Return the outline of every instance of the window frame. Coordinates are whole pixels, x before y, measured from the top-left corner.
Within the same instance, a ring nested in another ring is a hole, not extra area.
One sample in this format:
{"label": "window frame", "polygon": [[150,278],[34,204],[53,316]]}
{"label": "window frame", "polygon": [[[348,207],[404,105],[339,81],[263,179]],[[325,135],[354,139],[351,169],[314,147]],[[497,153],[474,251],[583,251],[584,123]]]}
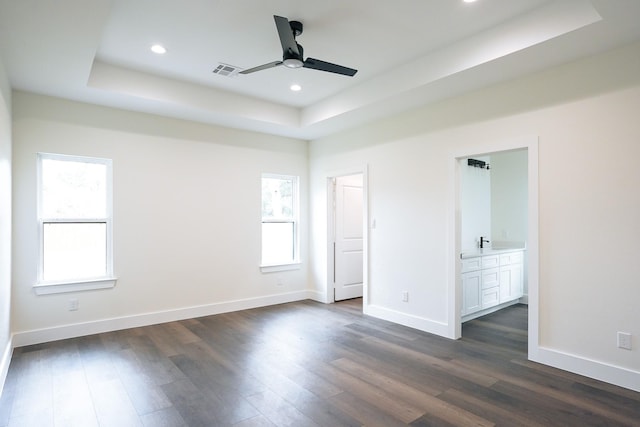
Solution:
{"label": "window frame", "polygon": [[[37,295],[100,289],[113,288],[117,280],[114,274],[113,249],[113,165],[112,159],[94,157],[38,152],[37,157],[37,198],[38,256],[37,281],[33,288]],[[100,164],[106,166],[105,208],[106,212],[105,217],[93,218],[58,218],[44,217],[43,212],[43,172],[42,168],[44,160],[51,160],[72,162]],[[106,270],[104,276],[90,277],[79,279],[66,279],[51,281],[44,280],[44,230],[45,224],[106,224],[106,230],[106,260]]]}
{"label": "window frame", "polygon": [[[271,173],[262,173],[260,182],[262,183],[263,179],[271,179],[292,180],[292,208],[293,214],[291,219],[276,218],[272,219],[262,217],[261,212],[261,225],[260,266],[261,272],[270,272],[300,269],[300,206],[299,187],[300,177],[295,175],[290,175]],[[287,262],[265,263],[262,258],[262,254],[264,250],[264,243],[262,225],[266,223],[293,223],[293,256],[291,261]],[[262,190],[261,192],[261,208],[262,206]]]}

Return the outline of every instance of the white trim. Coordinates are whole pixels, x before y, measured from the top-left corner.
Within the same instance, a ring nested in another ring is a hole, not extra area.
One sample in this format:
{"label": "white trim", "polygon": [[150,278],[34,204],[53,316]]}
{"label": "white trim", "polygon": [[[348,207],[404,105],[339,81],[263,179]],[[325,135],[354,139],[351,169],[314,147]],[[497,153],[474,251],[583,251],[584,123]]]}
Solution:
{"label": "white trim", "polygon": [[[335,303],[335,230],[336,226],[335,215],[335,203],[336,193],[335,189],[336,183],[336,175],[326,177],[326,212],[327,217],[326,226],[326,281],[325,298],[328,303]],[[363,291],[364,294],[364,286]]]}
{"label": "white trim", "polygon": [[11,360],[13,349],[13,337],[10,337],[9,341],[8,341],[6,346],[2,353],[2,357],[0,359],[0,395],[1,397],[8,372]]}
{"label": "white trim", "polygon": [[101,278],[99,279],[93,279],[74,282],[40,283],[33,285],[34,292],[38,295],[43,295],[63,293],[93,290],[114,288],[118,278]]}
{"label": "white trim", "polygon": [[311,293],[305,290],[253,298],[229,301],[211,304],[157,312],[99,320],[90,322],[64,325],[42,329],[16,332],[13,337],[13,347],[18,347],[71,338],[82,336],[156,324],[188,319],[279,304],[309,299]]}
{"label": "white trim", "polygon": [[539,230],[539,153],[538,137],[527,147],[528,151],[528,219],[527,266],[527,293],[528,315],[528,358],[533,361],[539,349]]}
{"label": "white trim", "polygon": [[449,326],[446,322],[441,322],[405,313],[375,305],[363,305],[364,314],[405,326],[441,336],[446,336],[449,331]]}
{"label": "white trim", "polygon": [[334,301],[329,301],[326,297],[325,293],[315,290],[307,290],[308,298],[314,301],[326,304],[332,303]]}
{"label": "white trim", "polygon": [[272,265],[268,265],[260,266],[260,269],[262,273],[266,273],[284,271],[295,270],[299,270],[301,267],[301,263],[290,263],[292,264]]}
{"label": "white trim", "polygon": [[632,390],[640,392],[640,372],[617,366],[550,349],[539,346],[536,359],[531,358],[532,361],[540,363],[577,374],[612,384]]}

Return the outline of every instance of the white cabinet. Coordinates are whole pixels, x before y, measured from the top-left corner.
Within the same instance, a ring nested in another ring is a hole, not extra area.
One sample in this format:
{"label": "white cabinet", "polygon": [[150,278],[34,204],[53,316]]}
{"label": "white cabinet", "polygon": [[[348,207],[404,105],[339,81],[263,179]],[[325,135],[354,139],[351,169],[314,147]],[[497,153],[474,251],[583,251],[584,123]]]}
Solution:
{"label": "white cabinet", "polygon": [[502,266],[500,268],[500,303],[502,303],[522,297],[523,293],[523,271],[522,264],[512,264],[514,265]]}
{"label": "white cabinet", "polygon": [[480,269],[476,271],[468,272],[462,274],[462,314],[463,316],[477,311],[481,309],[481,274]]}
{"label": "white cabinet", "polygon": [[518,300],[523,294],[523,251],[514,251],[513,252],[499,253],[463,258],[461,267],[462,275],[462,308],[461,313],[463,317],[468,316],[467,320],[485,314],[484,311],[500,305]]}
{"label": "white cabinet", "polygon": [[497,267],[500,265],[499,262],[500,259],[498,255],[488,255],[480,257],[482,269],[492,268],[493,267]]}
{"label": "white cabinet", "polygon": [[470,258],[466,258],[462,259],[462,263],[461,270],[462,273],[480,270],[482,268],[481,264],[482,260],[482,257],[472,257]]}
{"label": "white cabinet", "polygon": [[481,309],[485,309],[496,306],[500,303],[499,298],[499,287],[491,287],[493,288],[483,289],[482,294],[482,305]]}
{"label": "white cabinet", "polygon": [[481,270],[482,282],[482,290],[481,309],[492,307],[500,303],[500,272],[499,268],[490,268]]}

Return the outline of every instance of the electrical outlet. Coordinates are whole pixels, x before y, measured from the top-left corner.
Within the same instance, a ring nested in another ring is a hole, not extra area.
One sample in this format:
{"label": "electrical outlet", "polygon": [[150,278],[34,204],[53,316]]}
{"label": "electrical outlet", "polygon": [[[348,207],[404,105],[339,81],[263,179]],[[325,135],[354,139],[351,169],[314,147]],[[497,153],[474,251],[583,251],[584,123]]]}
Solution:
{"label": "electrical outlet", "polygon": [[280,287],[283,286],[283,281],[281,277],[279,276],[277,277],[276,278],[276,286]]}
{"label": "electrical outlet", "polygon": [[79,300],[76,298],[72,298],[74,299],[70,299],[68,303],[68,310],[71,311],[77,311],[79,308]]}
{"label": "electrical outlet", "polygon": [[632,335],[629,333],[622,332],[618,332],[617,335],[617,340],[618,348],[629,350],[633,349],[632,348]]}
{"label": "electrical outlet", "polygon": [[409,296],[408,291],[403,291],[402,294],[402,301],[404,302],[408,302],[408,300]]}

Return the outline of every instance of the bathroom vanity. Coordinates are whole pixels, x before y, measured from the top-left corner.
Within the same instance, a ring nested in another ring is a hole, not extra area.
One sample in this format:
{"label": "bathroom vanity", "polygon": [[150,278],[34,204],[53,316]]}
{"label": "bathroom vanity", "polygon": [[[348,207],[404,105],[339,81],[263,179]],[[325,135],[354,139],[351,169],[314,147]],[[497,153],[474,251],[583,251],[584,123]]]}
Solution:
{"label": "bathroom vanity", "polygon": [[523,295],[523,267],[524,249],[507,248],[503,249],[486,249],[465,252],[461,254],[462,300],[461,316],[463,322],[467,321],[517,303]]}

